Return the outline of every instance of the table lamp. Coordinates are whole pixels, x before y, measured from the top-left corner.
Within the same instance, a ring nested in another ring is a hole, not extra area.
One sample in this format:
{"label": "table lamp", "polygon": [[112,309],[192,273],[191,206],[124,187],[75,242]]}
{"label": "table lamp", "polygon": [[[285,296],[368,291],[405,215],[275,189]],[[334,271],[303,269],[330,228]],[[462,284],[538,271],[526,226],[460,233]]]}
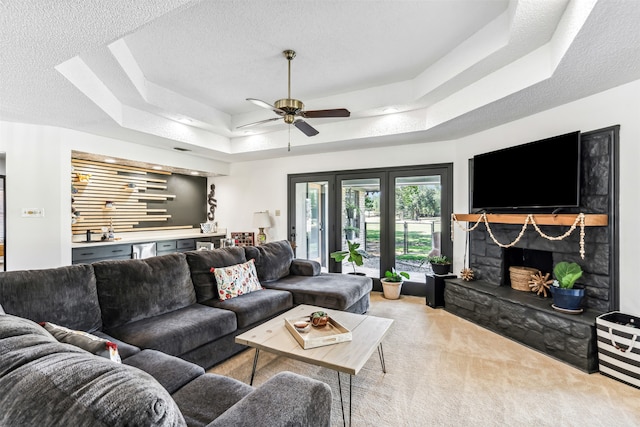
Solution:
{"label": "table lamp", "polygon": [[253,215],[253,227],[260,229],[257,238],[257,244],[262,244],[266,243],[266,235],[264,232],[264,228],[270,227],[270,218],[268,212],[255,212]]}

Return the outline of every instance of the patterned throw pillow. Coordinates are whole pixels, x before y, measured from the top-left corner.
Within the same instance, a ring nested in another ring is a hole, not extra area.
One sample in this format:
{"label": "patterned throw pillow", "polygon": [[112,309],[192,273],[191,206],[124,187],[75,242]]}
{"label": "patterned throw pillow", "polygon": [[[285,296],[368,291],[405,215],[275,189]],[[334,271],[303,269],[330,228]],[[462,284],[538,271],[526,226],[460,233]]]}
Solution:
{"label": "patterned throw pillow", "polygon": [[40,325],[44,327],[50,334],[60,342],[70,344],[83,349],[91,353],[111,360],[117,363],[121,363],[121,359],[118,352],[116,344],[107,340],[82,331],[73,330],[48,322],[41,322]]}
{"label": "patterned throw pillow", "polygon": [[255,266],[255,261],[252,259],[244,263],[233,265],[228,267],[212,268],[210,270],[214,275],[217,283],[218,293],[219,300],[225,300],[254,291],[263,289],[257,277]]}

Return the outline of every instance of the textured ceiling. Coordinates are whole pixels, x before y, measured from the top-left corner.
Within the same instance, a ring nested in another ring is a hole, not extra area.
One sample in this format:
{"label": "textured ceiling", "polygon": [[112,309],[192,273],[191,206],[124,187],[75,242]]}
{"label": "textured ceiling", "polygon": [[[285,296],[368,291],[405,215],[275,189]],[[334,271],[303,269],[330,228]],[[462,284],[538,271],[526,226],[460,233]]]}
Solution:
{"label": "textured ceiling", "polygon": [[[629,0],[511,0],[340,1],[256,0],[216,1],[86,1],[32,2],[0,0],[0,120],[59,126],[172,150],[175,146],[188,149],[196,155],[228,161],[284,156],[291,140],[292,155],[454,138],[467,135],[640,78],[640,2]],[[308,110],[347,107],[352,117],[345,119],[307,119],[321,134],[309,138],[279,120],[244,130],[237,126],[278,116],[245,100],[250,97],[272,103],[287,96],[287,64],[281,51],[290,48],[298,52],[292,63],[291,97],[302,100]]]}

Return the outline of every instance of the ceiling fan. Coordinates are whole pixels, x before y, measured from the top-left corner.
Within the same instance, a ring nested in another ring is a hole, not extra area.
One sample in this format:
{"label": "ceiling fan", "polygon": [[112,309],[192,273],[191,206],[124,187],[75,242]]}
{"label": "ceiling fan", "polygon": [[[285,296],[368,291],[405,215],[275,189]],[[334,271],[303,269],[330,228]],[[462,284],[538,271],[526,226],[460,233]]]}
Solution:
{"label": "ceiling fan", "polygon": [[344,108],[321,110],[315,110],[305,111],[303,102],[299,100],[291,98],[291,62],[296,55],[296,52],[292,50],[286,50],[282,52],[288,62],[288,97],[286,98],[277,100],[273,105],[261,100],[253,98],[247,98],[247,100],[263,108],[272,110],[280,117],[277,117],[243,125],[236,127],[239,129],[254,126],[284,118],[284,122],[290,125],[292,124],[306,135],[310,137],[319,134],[317,130],[301,118],[318,118],[341,117],[350,117],[350,112]]}

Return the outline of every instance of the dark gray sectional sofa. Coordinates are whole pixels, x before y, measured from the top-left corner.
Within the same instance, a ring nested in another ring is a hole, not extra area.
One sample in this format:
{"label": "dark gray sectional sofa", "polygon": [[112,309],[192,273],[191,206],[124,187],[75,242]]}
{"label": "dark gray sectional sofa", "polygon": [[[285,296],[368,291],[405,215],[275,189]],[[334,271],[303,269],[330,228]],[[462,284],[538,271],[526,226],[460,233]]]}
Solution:
{"label": "dark gray sectional sofa", "polygon": [[[7,315],[0,316],[0,409],[0,425],[71,425],[84,417],[83,425],[234,425],[329,425],[332,393],[326,384],[290,373],[281,373],[256,389],[233,379],[204,373],[210,367],[246,348],[234,343],[235,336],[301,303],[360,313],[368,311],[372,279],[360,276],[321,273],[319,263],[296,259],[287,240],[254,247],[236,247],[172,254],[138,260],[107,261],[48,269],[0,273],[0,303]],[[210,269],[243,263],[254,258],[258,276],[264,289],[223,301],[218,300],[215,279]],[[37,323],[45,321],[93,334],[116,343],[124,364],[118,364],[57,341]],[[124,387],[121,393],[107,393],[110,387]]]}

